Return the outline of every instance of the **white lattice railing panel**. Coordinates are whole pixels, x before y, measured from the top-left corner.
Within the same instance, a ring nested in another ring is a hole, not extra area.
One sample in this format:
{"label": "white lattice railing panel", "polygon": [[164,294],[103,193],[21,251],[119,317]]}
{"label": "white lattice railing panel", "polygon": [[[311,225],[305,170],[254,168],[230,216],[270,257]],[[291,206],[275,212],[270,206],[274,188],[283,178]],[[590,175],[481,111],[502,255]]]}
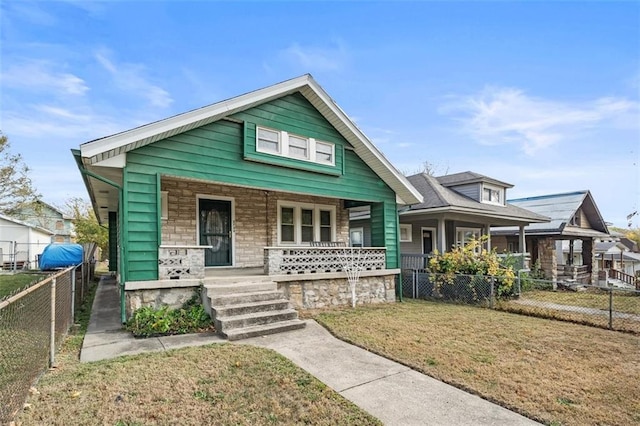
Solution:
{"label": "white lattice railing panel", "polygon": [[160,246],[158,254],[158,271],[159,279],[200,279],[205,277],[205,249],[209,246]]}
{"label": "white lattice railing panel", "polygon": [[307,274],[331,272],[341,272],[345,263],[345,257],[356,257],[363,270],[381,270],[386,268],[386,248],[362,248],[340,247],[267,247],[264,252],[265,256],[264,266],[266,275],[295,274]]}

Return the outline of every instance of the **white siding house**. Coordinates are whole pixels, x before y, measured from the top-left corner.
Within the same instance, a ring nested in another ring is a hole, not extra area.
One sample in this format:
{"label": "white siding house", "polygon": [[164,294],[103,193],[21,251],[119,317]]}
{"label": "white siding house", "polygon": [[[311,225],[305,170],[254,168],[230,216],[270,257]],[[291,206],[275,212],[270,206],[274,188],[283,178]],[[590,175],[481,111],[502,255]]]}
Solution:
{"label": "white siding house", "polygon": [[32,269],[37,268],[37,258],[43,251],[46,246],[51,243],[53,232],[0,214],[0,256],[2,269],[13,269],[13,262],[19,263],[19,268],[28,268]]}

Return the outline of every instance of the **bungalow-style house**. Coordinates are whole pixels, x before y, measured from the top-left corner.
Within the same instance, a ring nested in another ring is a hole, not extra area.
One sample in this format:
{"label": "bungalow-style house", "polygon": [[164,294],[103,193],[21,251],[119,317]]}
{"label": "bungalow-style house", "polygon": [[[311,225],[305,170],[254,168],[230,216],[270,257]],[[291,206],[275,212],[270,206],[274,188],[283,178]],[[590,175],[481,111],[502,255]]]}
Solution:
{"label": "bungalow-style house", "polygon": [[51,243],[53,233],[48,230],[4,215],[0,215],[0,270],[36,269],[38,266],[38,257],[43,251],[45,247]]}
{"label": "bungalow-style house", "polygon": [[[525,228],[527,244],[530,251],[532,264],[538,262],[547,279],[555,281],[569,280],[585,284],[596,283],[598,278],[598,266],[596,259],[595,243],[598,239],[609,238],[608,229],[589,190],[580,191],[523,198],[508,201],[514,205],[550,217],[551,221],[547,223],[534,223]],[[494,243],[504,246],[515,240],[517,230],[513,228],[491,229]],[[575,244],[576,240],[581,240],[581,255],[576,257]],[[567,241],[567,254],[563,256],[563,241]]]}
{"label": "bungalow-style house", "polygon": [[72,242],[72,217],[67,215],[59,209],[41,200],[37,200],[18,209],[15,216],[27,223],[43,228],[47,229],[53,233],[51,242],[58,243],[68,243]]}
{"label": "bungalow-style house", "polygon": [[[531,223],[540,223],[548,220],[548,218],[505,202],[507,190],[514,185],[470,171],[436,177],[422,172],[408,177],[409,182],[423,195],[423,202],[400,208],[400,236],[401,252],[407,261],[405,266],[413,270],[409,264],[417,261],[424,266],[424,258],[436,250],[442,253],[454,247],[466,244],[473,237],[488,236],[487,249],[491,249],[493,245],[489,230],[496,226],[515,226],[520,232],[520,239],[508,247],[509,251],[515,253],[526,253],[524,234],[524,228]],[[352,239],[361,228],[366,245],[368,235],[368,213],[362,210],[353,212],[351,221]]]}
{"label": "bungalow-style house", "polygon": [[[99,221],[110,226],[110,264],[120,282],[123,321],[140,305],[179,304],[202,284],[205,303],[221,332],[230,338],[272,332],[273,312],[278,312],[286,324],[295,321],[296,314],[286,307],[266,306],[272,312],[242,313],[244,304],[266,304],[267,292],[299,309],[351,303],[350,290],[342,264],[353,249],[346,247],[349,237],[349,207],[370,206],[372,219],[371,246],[358,251],[363,268],[356,292],[358,303],[394,301],[400,262],[397,206],[422,202],[421,194],[397,171],[309,74],[275,85],[107,137],[84,143],[74,153]],[[246,329],[236,334],[235,327]]]}

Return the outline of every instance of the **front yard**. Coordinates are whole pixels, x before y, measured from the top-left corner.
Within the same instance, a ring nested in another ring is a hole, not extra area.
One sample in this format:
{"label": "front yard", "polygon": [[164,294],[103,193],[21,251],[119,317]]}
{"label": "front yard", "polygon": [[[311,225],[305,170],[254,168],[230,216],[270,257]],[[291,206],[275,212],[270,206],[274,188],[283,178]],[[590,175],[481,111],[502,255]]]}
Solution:
{"label": "front yard", "polygon": [[616,425],[640,423],[640,337],[586,326],[471,307],[422,301],[409,302],[317,313],[313,316],[338,337],[461,388],[547,424],[556,425]]}

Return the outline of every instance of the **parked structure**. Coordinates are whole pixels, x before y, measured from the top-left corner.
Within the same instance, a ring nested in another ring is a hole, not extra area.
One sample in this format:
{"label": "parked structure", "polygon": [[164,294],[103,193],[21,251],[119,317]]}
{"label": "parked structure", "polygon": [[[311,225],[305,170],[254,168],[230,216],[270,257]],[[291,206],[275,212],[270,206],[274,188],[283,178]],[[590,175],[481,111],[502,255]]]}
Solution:
{"label": "parked structure", "polygon": [[[122,289],[122,320],[141,304],[176,304],[192,295],[193,289],[204,283],[213,314],[225,334],[232,336],[228,310],[222,309],[232,301],[246,300],[236,296],[244,289],[251,292],[278,290],[296,309],[351,303],[345,272],[340,272],[343,250],[338,242],[347,243],[349,236],[349,207],[368,206],[371,212],[371,248],[365,248],[367,255],[357,294],[359,303],[395,300],[395,283],[399,270],[398,223],[397,206],[422,202],[421,196],[308,74],[247,94],[84,144],[74,154],[100,222],[110,226],[110,267],[116,271]],[[324,242],[325,247],[311,246],[314,241]],[[272,320],[250,321],[251,326]]]}
{"label": "parked structure", "polygon": [[53,233],[48,230],[4,215],[0,215],[0,269],[5,270],[30,269],[36,269],[38,266],[38,257],[49,243],[50,244]]}
{"label": "parked structure", "polygon": [[[596,283],[598,278],[598,265],[596,261],[595,242],[599,239],[609,237],[608,229],[589,190],[580,191],[509,200],[511,204],[551,218],[549,223],[534,223],[525,228],[527,245],[531,254],[531,264],[538,262],[547,279],[558,281],[580,282],[588,284]],[[496,228],[491,231],[495,247],[507,247],[517,241],[517,228]],[[576,253],[575,244],[577,240],[582,240],[581,253]],[[566,256],[563,255],[563,241],[566,241],[567,251]]]}

